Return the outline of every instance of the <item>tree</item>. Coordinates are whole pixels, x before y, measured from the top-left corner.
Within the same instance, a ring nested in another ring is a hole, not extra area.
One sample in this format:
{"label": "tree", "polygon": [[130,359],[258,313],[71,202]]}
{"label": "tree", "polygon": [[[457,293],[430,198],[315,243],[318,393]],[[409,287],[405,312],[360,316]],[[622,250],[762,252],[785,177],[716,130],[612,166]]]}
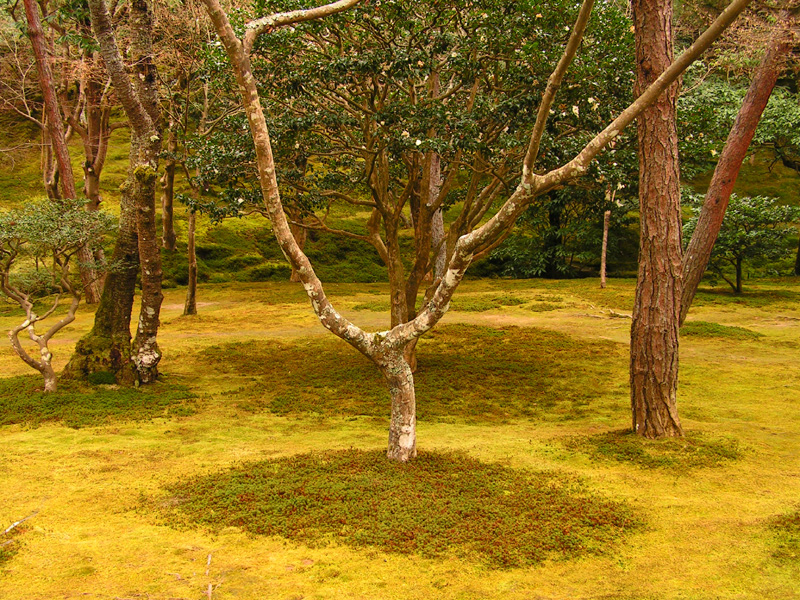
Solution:
{"label": "tree", "polygon": [[[677,409],[678,358],[678,321],[681,293],[681,237],[680,184],[676,114],[678,87],[677,82],[639,117],[637,123],[639,146],[639,166],[640,234],[638,275],[631,330],[630,367],[632,426],[635,433],[646,438],[683,436]],[[632,6],[636,31],[637,92],[644,90],[665,71],[673,60],[672,0],[633,0]]]}
{"label": "tree", "polygon": [[[67,145],[67,140],[62,121],[62,115],[56,91],[40,18],[38,6],[34,0],[24,0],[24,4],[28,29],[39,78],[39,82],[43,97],[46,118],[45,122],[49,140],[55,156],[61,187],[61,198],[73,199],[77,197],[74,175]],[[100,295],[98,276],[87,266],[92,262],[87,248],[79,249],[83,264],[81,271],[88,302],[97,304]],[[54,188],[54,194],[58,191]]]}
{"label": "tree", "polygon": [[358,350],[377,366],[387,381],[392,402],[387,457],[397,461],[406,461],[416,456],[416,423],[414,382],[411,368],[404,355],[407,346],[431,329],[443,316],[457,287],[475,256],[496,244],[508,232],[519,215],[539,197],[587,172],[591,162],[629,123],[658,98],[747,5],[747,0],[736,0],[702,36],[626,109],[564,165],[541,174],[534,170],[541,143],[555,95],[578,48],[591,13],[592,1],[586,0],[581,7],[563,54],[550,77],[536,113],[536,119],[522,165],[520,182],[496,213],[481,224],[475,223],[454,241],[444,276],[434,284],[414,319],[396,324],[388,331],[367,333],[338,313],[330,302],[310,262],[293,237],[282,205],[270,135],[251,61],[253,45],[262,34],[346,10],[358,0],[344,0],[312,9],[292,11],[256,19],[245,24],[243,38],[238,37],[218,0],[202,0],[225,49],[236,77],[255,146],[262,193],[275,235],[284,254],[297,271],[315,312],[323,326]]}
{"label": "tree", "polygon": [[[161,353],[157,343],[160,309],[163,296],[161,289],[162,272],[158,237],[156,231],[155,195],[161,138],[156,69],[153,59],[153,20],[151,8],[146,0],[133,0],[130,4],[130,54],[134,78],[130,77],[117,44],[113,22],[103,0],[90,0],[92,27],[117,96],[130,121],[131,133],[129,174],[120,199],[120,227],[112,261],[120,266],[109,274],[92,331],[79,342],[67,370],[73,376],[82,377],[92,372],[111,371],[120,382],[138,381],[148,383],[156,380]],[[136,335],[131,343],[130,323],[136,280],[141,266],[142,297]]]}
{"label": "tree", "polygon": [[[82,248],[95,248],[112,228],[113,219],[104,213],[85,210],[84,202],[73,199],[32,202],[21,209],[0,214],[0,289],[6,296],[19,304],[27,316],[23,322],[9,331],[12,348],[24,362],[42,374],[46,392],[56,391],[57,382],[48,345],[53,336],[74,320],[82,296],[82,285],[74,281],[70,270]],[[54,314],[63,295],[69,295],[71,302],[67,314],[42,333],[37,333],[37,325]],[[55,297],[49,309],[41,316],[34,311],[34,304],[37,293],[44,291],[55,291]],[[26,330],[29,337],[38,347],[39,358],[33,358],[19,340],[19,334]],[[38,268],[30,272],[21,271],[33,258]]]}
{"label": "tree", "polygon": [[[800,211],[797,207],[782,205],[775,199],[760,196],[752,197],[742,197],[732,194],[707,267],[727,282],[735,293],[742,293],[742,277],[744,263],[753,260],[775,260],[785,258],[790,255],[788,237],[796,232],[794,225],[800,221]],[[701,195],[689,194],[689,202],[694,216],[684,226],[684,237],[693,236],[702,219],[707,202]],[[732,268],[734,273],[732,280],[728,270]]]}
{"label": "tree", "polygon": [[[775,25],[762,61],[755,73],[721,154],[705,198],[705,204],[692,229],[692,236],[686,248],[682,261],[683,286],[680,311],[680,324],[684,322],[701,279],[711,256],[713,247],[719,231],[740,169],[766,106],[784,66],[786,57],[792,46],[791,30],[794,20],[788,11],[783,11]],[[740,256],[737,271],[737,291],[741,291],[741,258]]]}

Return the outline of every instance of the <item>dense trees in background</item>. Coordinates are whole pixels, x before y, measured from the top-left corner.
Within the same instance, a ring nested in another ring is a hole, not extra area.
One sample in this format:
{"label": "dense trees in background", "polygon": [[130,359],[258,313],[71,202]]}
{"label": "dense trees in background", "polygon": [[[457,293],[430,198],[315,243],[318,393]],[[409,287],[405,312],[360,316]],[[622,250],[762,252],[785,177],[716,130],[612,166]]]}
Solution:
{"label": "dense trees in background", "polygon": [[[388,384],[392,401],[388,455],[392,460],[405,461],[416,456],[416,419],[413,374],[405,355],[406,348],[435,325],[447,310],[452,296],[474,257],[490,248],[505,236],[521,213],[539,197],[587,172],[591,162],[629,124],[657,99],[746,6],[746,2],[733,3],[697,41],[605,129],[594,137],[567,163],[552,169],[537,167],[544,134],[556,94],[584,36],[592,8],[591,0],[582,5],[562,55],[550,76],[536,113],[536,119],[521,166],[521,181],[495,214],[481,225],[476,222],[456,239],[443,277],[435,282],[422,307],[414,319],[396,324],[387,332],[369,334],[344,318],[334,309],[308,259],[293,236],[282,204],[271,139],[253,68],[253,51],[261,35],[314,18],[337,13],[356,3],[343,1],[311,10],[281,13],[246,23],[244,38],[238,36],[218,0],[203,0],[228,56],[238,84],[256,150],[262,195],[281,249],[297,271],[310,299],[314,310],[323,325],[365,355],[381,370]],[[379,148],[371,148],[370,161],[387,160]]]}
{"label": "dense trees in background", "polygon": [[[229,17],[217,0],[202,0],[210,16],[189,0],[179,10],[141,0],[106,5],[102,0],[51,5],[25,0],[25,7],[43,11],[45,28],[38,33],[28,11],[27,27],[40,45],[35,53],[14,45],[8,33],[0,67],[14,79],[0,89],[0,100],[43,130],[47,182],[73,186],[57,195],[70,198],[78,195],[64,150],[71,134],[79,133],[84,150],[84,193],[93,209],[100,204],[100,178],[111,132],[120,125],[131,128],[130,171],[122,192],[119,234],[93,330],[80,343],[66,372],[77,377],[108,370],[122,383],[156,379],[161,352],[156,341],[161,300],[160,248],[175,251],[174,200],[188,204],[189,285],[185,314],[196,313],[197,265],[194,240],[197,212],[218,219],[256,212],[268,217],[295,279],[303,284],[322,324],[373,361],[386,378],[392,399],[389,457],[401,461],[415,456],[414,344],[441,319],[467,267],[485,256],[513,276],[564,276],[599,258],[605,214],[610,221],[612,253],[639,195],[640,232],[639,275],[631,338],[631,395],[634,430],[647,437],[682,435],[677,410],[678,327],[702,273],[738,169],[752,139],[771,146],[784,164],[794,164],[798,141],[777,111],[771,121],[768,102],[792,45],[793,16],[788,7],[768,29],[770,43],[733,125],[735,109],[708,109],[722,98],[739,99],[742,79],[720,77],[713,67],[694,69],[687,79],[690,86],[677,108],[677,78],[748,2],[739,0],[673,65],[670,3],[659,0],[633,2],[633,28],[625,6],[586,0],[581,6],[560,0],[523,4],[513,0],[394,2],[375,5],[349,0],[247,20],[250,6],[239,6]],[[331,305],[303,250],[308,232],[343,236],[371,246],[389,272],[391,330],[370,335],[342,317]],[[678,148],[694,173],[714,165],[717,151],[722,156],[687,254],[682,254]],[[35,92],[27,82],[35,58],[42,67],[59,63],[47,94],[47,76]],[[136,279],[142,286],[142,305],[134,338],[129,333]],[[162,231],[156,232],[155,193],[161,187]],[[256,7],[260,14],[288,6],[267,0]],[[633,132],[624,128],[638,117],[638,170]],[[355,226],[347,229],[331,216],[345,213]],[[788,97],[780,88],[772,102]],[[699,34],[682,32],[689,42]]]}

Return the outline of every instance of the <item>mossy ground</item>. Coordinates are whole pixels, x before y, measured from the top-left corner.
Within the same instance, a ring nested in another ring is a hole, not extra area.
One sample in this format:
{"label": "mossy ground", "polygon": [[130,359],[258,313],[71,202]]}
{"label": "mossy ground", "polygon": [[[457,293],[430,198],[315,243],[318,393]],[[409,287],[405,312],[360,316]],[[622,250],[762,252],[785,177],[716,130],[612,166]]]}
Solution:
{"label": "mossy ground", "polygon": [[[772,528],[774,518],[795,512],[800,491],[800,363],[798,283],[785,280],[751,282],[756,303],[732,294],[702,292],[689,323],[717,324],[724,334],[742,328],[760,336],[686,335],[681,340],[680,410],[689,446],[674,449],[619,434],[629,422],[626,351],[630,321],[609,314],[630,310],[634,282],[611,279],[608,290],[598,290],[597,281],[465,281],[458,293],[465,303],[509,296],[523,301],[479,311],[451,311],[437,330],[421,342],[418,374],[419,442],[421,456],[464,456],[463,472],[497,469],[511,474],[548,472],[559,481],[579,481],[587,497],[625,507],[646,526],[580,557],[557,552],[533,566],[498,569],[478,551],[460,553],[455,546],[442,554],[384,552],[379,543],[359,548],[340,538],[323,545],[310,538],[258,535],[207,514],[205,525],[189,527],[185,515],[172,522],[148,503],[169,497],[168,487],[190,480],[221,484],[238,464],[291,464],[291,457],[345,451],[377,465],[387,437],[388,401],[380,379],[366,360],[323,330],[313,315],[301,286],[287,283],[228,283],[200,286],[198,317],[181,317],[184,289],[167,289],[160,335],[166,383],[184,383],[195,396],[195,414],[135,421],[113,417],[75,430],[58,421],[0,426],[0,528],[40,509],[15,536],[16,554],[0,566],[0,587],[4,600],[35,600],[67,597],[202,598],[212,583],[213,598],[528,599],[800,599],[800,562],[785,552],[787,538]],[[388,326],[388,313],[355,308],[385,297],[386,283],[328,285],[334,303],[346,316],[373,331]],[[57,367],[64,365],[78,337],[91,327],[91,312],[84,312],[52,342]],[[5,377],[36,376],[8,349],[0,354],[0,371]],[[528,546],[519,533],[498,527],[497,544],[507,548]],[[572,451],[561,441],[591,439],[591,444]],[[19,316],[3,314],[0,328],[8,328]],[[534,311],[532,304],[554,304],[553,310]],[[597,441],[618,440],[607,450]],[[424,504],[412,518],[424,518]]]}
{"label": "mossy ground", "polygon": [[347,450],[338,452],[301,454],[279,459],[245,463],[226,471],[187,479],[168,487],[169,495],[157,501],[167,522],[193,526],[200,524],[214,532],[232,526],[252,534],[281,537],[315,547],[333,543],[391,553],[414,554],[428,558],[457,557],[480,562],[493,569],[537,565],[548,559],[564,559],[610,551],[623,535],[641,528],[642,522],[624,503],[606,501],[589,493],[572,477],[553,472],[531,472],[476,460],[463,453],[422,452],[412,464],[388,463],[382,451]]}

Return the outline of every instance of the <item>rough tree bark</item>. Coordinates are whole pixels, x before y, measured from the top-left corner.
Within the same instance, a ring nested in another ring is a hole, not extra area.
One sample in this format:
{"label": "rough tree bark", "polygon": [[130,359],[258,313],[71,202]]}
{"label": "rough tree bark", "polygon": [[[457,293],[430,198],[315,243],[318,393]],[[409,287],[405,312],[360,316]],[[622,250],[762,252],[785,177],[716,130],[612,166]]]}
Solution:
{"label": "rough tree bark", "polygon": [[[77,198],[74,175],[68,150],[66,136],[62,121],[61,111],[57,96],[38,8],[34,0],[24,0],[24,5],[28,27],[28,31],[35,59],[46,115],[45,121],[49,140],[58,170],[58,178],[64,198]],[[93,304],[98,302],[100,297],[99,283],[95,270],[91,268],[93,257],[85,246],[79,253],[79,260],[84,263],[80,269],[87,303]]]}
{"label": "rough tree bark", "polygon": [[[761,117],[781,73],[787,56],[792,47],[792,38],[789,13],[785,12],[781,16],[774,29],[765,54],[754,75],[723,149],[709,185],[697,225],[684,254],[682,263],[683,285],[680,314],[680,325],[685,321],[700,282],[705,272],[739,172]],[[740,292],[740,283],[736,285]]]}
{"label": "rough tree bark", "polygon": [[[638,118],[640,223],[639,267],[631,333],[630,381],[633,430],[640,436],[651,438],[683,436],[677,409],[678,359],[678,328],[681,294],[681,230],[680,187],[676,109],[678,86],[676,82]],[[632,7],[636,36],[637,92],[644,90],[669,66],[673,59],[672,0],[632,0]]]}
{"label": "rough tree bark", "polygon": [[[122,383],[131,379],[129,366],[132,361],[135,379],[148,384],[157,377],[161,353],[156,339],[162,298],[161,285],[162,273],[158,237],[156,231],[155,206],[158,160],[161,144],[156,72],[152,57],[152,11],[146,0],[133,0],[130,5],[130,25],[132,33],[131,54],[134,75],[132,83],[117,46],[111,19],[103,0],[89,0],[93,31],[99,43],[104,61],[118,97],[130,122],[131,134],[129,175],[123,191],[120,231],[114,258],[121,257],[123,267],[109,275],[103,300],[97,314],[92,332],[79,343],[68,368],[71,374],[82,375],[95,370],[111,370]],[[132,343],[124,348],[124,339],[130,340],[129,327],[136,275],[133,264],[141,265],[142,299],[136,335]],[[112,276],[119,276],[119,281],[112,281]]]}
{"label": "rough tree bark", "polygon": [[267,213],[273,224],[273,231],[286,258],[297,270],[315,313],[324,327],[348,343],[377,365],[387,381],[392,399],[392,409],[387,456],[396,461],[407,461],[416,455],[415,396],[412,371],[402,355],[409,342],[422,336],[438,322],[448,309],[451,298],[473,258],[507,232],[519,216],[535,199],[567,181],[585,173],[592,159],[666,89],[719,35],[748,4],[748,0],[735,0],[696,42],[630,106],[565,165],[542,175],[536,174],[533,169],[541,138],[556,90],[581,41],[591,10],[592,0],[585,1],[562,58],[549,82],[538,112],[537,120],[523,167],[522,180],[510,197],[491,218],[475,229],[460,236],[454,244],[447,270],[414,319],[382,332],[367,333],[339,314],[329,300],[307,257],[300,249],[291,232],[280,198],[268,128],[250,63],[250,51],[257,37],[267,31],[335,13],[353,6],[358,0],[344,0],[313,9],[276,14],[247,23],[243,40],[238,38],[218,0],[202,0],[228,55],[235,74],[254,141],[261,186]]}

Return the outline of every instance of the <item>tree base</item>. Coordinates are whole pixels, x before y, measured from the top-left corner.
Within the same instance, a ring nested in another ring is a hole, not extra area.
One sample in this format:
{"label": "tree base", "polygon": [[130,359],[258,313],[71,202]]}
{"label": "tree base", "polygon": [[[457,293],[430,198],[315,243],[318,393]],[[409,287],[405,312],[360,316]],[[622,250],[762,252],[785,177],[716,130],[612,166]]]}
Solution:
{"label": "tree base", "polygon": [[89,335],[81,339],[77,344],[73,355],[61,374],[61,378],[66,379],[89,381],[93,374],[111,374],[117,384],[131,386],[140,380],[130,360],[130,349],[129,342],[122,344],[115,343],[107,338]]}

